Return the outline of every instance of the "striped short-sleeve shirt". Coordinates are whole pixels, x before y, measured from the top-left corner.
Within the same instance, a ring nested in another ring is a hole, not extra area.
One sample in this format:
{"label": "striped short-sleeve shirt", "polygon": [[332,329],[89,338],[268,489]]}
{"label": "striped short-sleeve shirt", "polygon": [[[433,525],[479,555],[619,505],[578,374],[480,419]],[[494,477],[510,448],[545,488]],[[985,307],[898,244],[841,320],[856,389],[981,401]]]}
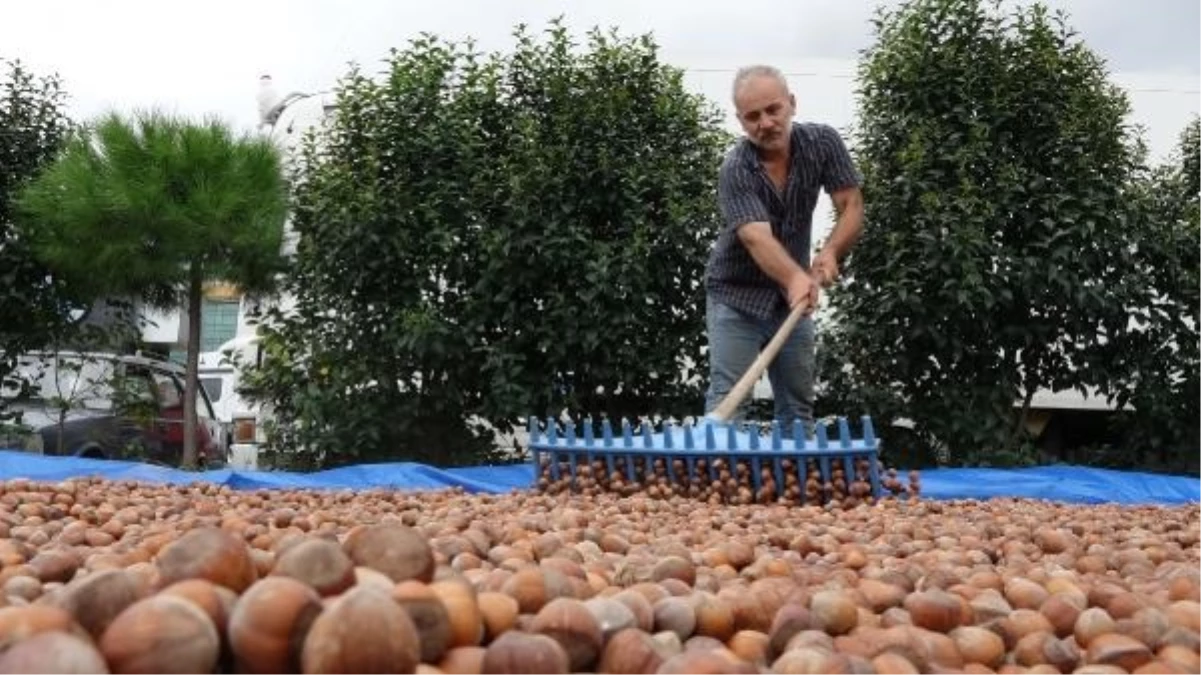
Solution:
{"label": "striped short-sleeve shirt", "polygon": [[787,309],[786,295],[778,283],[761,270],[737,236],[737,228],[747,223],[763,221],[771,224],[772,232],[798,264],[807,269],[809,265],[813,214],[821,189],[828,193],[862,184],[862,179],[837,131],[826,124],[793,122],[791,136],[791,163],[785,188],[778,192],[761,163],[754,147],[748,139],[742,139],[726,154],[719,173],[718,198],[724,224],[709,257],[706,273],[706,290],[718,301],[756,317],[768,319]]}

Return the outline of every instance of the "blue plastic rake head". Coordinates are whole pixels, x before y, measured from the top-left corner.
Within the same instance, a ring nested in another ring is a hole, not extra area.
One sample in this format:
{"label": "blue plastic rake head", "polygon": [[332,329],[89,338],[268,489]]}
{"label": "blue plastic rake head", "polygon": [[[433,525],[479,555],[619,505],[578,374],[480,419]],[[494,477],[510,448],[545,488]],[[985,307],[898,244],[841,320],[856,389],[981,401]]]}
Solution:
{"label": "blue plastic rake head", "polygon": [[664,423],[658,432],[647,419],[635,427],[623,419],[616,434],[607,418],[600,423],[599,434],[591,420],[585,420],[578,429],[570,420],[561,426],[549,418],[543,426],[532,416],[529,423],[530,445],[538,488],[549,492],[603,490],[630,493],[642,486],[653,496],[686,495],[736,502],[818,503],[850,497],[870,501],[880,498],[884,491],[878,458],[879,446],[869,416],[863,416],[861,438],[852,438],[846,418],[837,419],[838,437],[831,439],[825,423],[816,424],[812,435],[807,435],[800,420],[795,422],[789,439],[778,422],[773,422],[766,439],[757,428],[739,429],[733,424],[704,419],[697,425]]}

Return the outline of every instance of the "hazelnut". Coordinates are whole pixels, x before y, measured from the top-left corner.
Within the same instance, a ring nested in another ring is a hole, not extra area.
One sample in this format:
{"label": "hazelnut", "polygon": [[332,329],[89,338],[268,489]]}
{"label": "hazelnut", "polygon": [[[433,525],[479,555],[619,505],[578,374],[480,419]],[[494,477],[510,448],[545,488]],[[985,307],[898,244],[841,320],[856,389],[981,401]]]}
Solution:
{"label": "hazelnut", "polygon": [[0,673],[109,673],[107,663],[92,641],[75,634],[52,630],[39,633],[22,640],[0,654]]}
{"label": "hazelnut", "polygon": [[655,673],[667,657],[665,648],[657,643],[653,638],[637,628],[627,628],[617,632],[604,644],[597,669],[598,673]]}
{"label": "hazelnut", "polygon": [[478,593],[477,602],[485,630],[483,641],[488,642],[495,640],[498,636],[511,629],[515,626],[519,612],[519,607],[516,599],[503,593],[492,591]]}
{"label": "hazelnut", "polygon": [[162,587],[190,578],[201,578],[226,587],[237,593],[242,593],[259,577],[248,545],[229,532],[215,527],[201,527],[187,532],[178,539],[164,546],[160,551],[155,562],[159,575],[158,584]]}
{"label": "hazelnut", "polygon": [[94,572],[77,578],[68,583],[54,597],[52,603],[70,613],[75,619],[94,639],[98,639],[117,615],[142,597],[142,588],[126,571],[113,569]]}
{"label": "hazelnut", "polygon": [[393,523],[358,526],[349,532],[343,544],[344,550],[355,565],[368,567],[388,576],[394,583],[410,579],[428,583],[433,580],[436,565],[432,548],[426,538],[417,531],[407,526]]}
{"label": "hazelnut", "polygon": [[429,587],[435,593],[447,610],[450,621],[450,647],[480,645],[485,634],[484,620],[477,600],[477,593],[473,586],[461,580],[449,579],[431,583]]}
{"label": "hazelnut", "polygon": [[556,598],[541,608],[532,621],[529,631],[549,636],[561,644],[568,656],[569,666],[573,673],[592,667],[598,657],[603,641],[603,635],[600,623],[584,603],[573,598]]}
{"label": "hazelnut", "polygon": [[512,630],[505,633],[487,646],[483,658],[482,673],[569,673],[569,655],[559,642],[545,635],[517,630]]}
{"label": "hazelnut", "polygon": [[[850,632],[857,625],[858,619],[857,605],[846,592],[835,590],[823,590],[814,594],[809,607],[812,624],[818,628],[836,636]],[[909,601],[916,595],[911,595],[906,601],[908,607]],[[957,602],[954,611],[959,611]]]}
{"label": "hazelnut", "polygon": [[478,675],[483,672],[483,661],[486,648],[479,646],[457,647],[447,650],[437,665],[440,671],[444,673],[452,673]]}
{"label": "hazelnut", "polygon": [[653,607],[655,631],[670,631],[676,634],[682,642],[693,636],[696,627],[697,617],[692,605],[686,598],[673,596],[658,601]]}
{"label": "hazelnut", "polygon": [[49,631],[69,632],[83,636],[86,632],[67,611],[60,607],[45,605],[29,605],[25,606],[12,606],[0,608],[0,652],[16,643],[36,634]]}
{"label": "hazelnut", "polygon": [[293,578],[281,576],[269,576],[255,582],[236,601],[228,621],[228,636],[235,663],[241,672],[300,672],[301,648],[314,620],[322,611],[321,598],[311,586]]}
{"label": "hazelnut", "polygon": [[1112,633],[1106,633],[1095,637],[1089,644],[1086,653],[1086,663],[1116,666],[1131,672],[1152,660],[1152,653],[1147,646],[1128,636]]}
{"label": "hazelnut", "polygon": [[270,574],[295,578],[310,585],[322,596],[338,595],[355,584],[356,579],[354,562],[337,543],[319,537],[306,537],[292,543],[278,553]]}
{"label": "hazelnut", "polygon": [[447,609],[437,594],[425,584],[414,580],[399,582],[392,592],[392,597],[408,614],[418,632],[420,645],[420,660],[424,663],[432,664],[437,662],[451,645],[451,625]]}
{"label": "hazelnut", "polygon": [[370,586],[352,588],[332,601],[328,607],[314,619],[303,644],[301,655],[301,670],[307,673],[412,672],[420,661],[421,652],[420,637],[416,627],[405,610],[395,602],[389,594]]}
{"label": "hazelnut", "polygon": [[212,672],[218,662],[221,648],[220,636],[208,615],[194,603],[177,596],[158,594],[140,600],[128,606],[113,619],[98,641],[98,647],[113,672]]}

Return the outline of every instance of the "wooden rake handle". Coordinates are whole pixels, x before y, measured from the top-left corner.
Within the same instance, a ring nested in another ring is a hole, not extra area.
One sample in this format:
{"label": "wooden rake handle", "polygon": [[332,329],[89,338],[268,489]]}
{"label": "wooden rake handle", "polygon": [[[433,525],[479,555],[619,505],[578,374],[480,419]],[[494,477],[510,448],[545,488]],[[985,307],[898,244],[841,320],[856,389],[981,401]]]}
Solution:
{"label": "wooden rake handle", "polygon": [[738,407],[750,392],[790,335],[804,312],[806,304],[798,304],[790,313],[772,338],[741,378],[716,408],[705,417],[720,422],[728,422]]}

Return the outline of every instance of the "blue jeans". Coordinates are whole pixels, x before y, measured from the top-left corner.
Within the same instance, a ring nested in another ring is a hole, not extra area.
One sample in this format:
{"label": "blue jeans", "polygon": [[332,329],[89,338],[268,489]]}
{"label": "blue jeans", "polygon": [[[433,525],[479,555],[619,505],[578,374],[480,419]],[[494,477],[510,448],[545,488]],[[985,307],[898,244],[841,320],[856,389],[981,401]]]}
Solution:
{"label": "blue jeans", "polygon": [[[746,371],[785,319],[784,315],[770,321],[758,320],[708,296],[706,304],[706,320],[709,346],[710,384],[706,399],[706,412],[715,409]],[[806,430],[812,431],[815,390],[815,328],[812,316],[804,316],[797,324],[795,329],[768,367],[767,371],[774,399],[775,414],[785,438],[792,438],[794,420],[801,419]],[[739,406],[732,421],[741,422],[746,416],[750,395]]]}

